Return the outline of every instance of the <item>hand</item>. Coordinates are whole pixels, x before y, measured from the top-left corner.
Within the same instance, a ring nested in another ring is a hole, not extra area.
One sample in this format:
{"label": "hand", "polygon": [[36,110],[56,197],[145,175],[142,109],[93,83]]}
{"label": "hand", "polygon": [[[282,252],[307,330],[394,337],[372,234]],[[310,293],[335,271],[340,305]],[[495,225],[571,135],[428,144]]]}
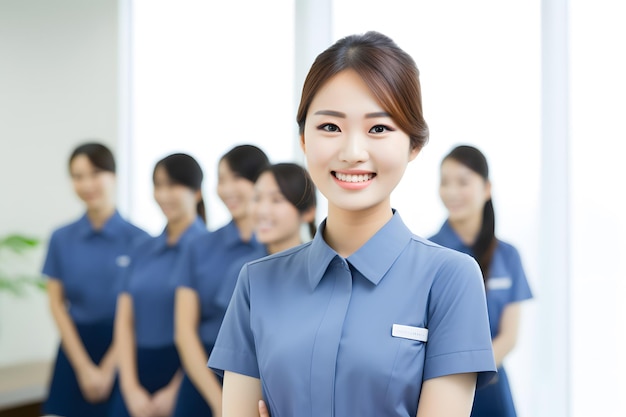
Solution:
{"label": "hand", "polygon": [[97,366],[91,364],[81,368],[77,375],[78,383],[84,397],[88,402],[97,403],[104,401],[109,397],[113,382],[111,378],[109,381],[109,376],[102,372]]}
{"label": "hand", "polygon": [[213,417],[222,417],[222,410],[220,406],[220,408],[214,407],[211,406],[211,413]]}
{"label": "hand", "polygon": [[129,412],[132,417],[152,417],[156,414],[152,403],[152,399],[148,391],[141,386],[137,386],[129,391],[124,397],[125,402]]}
{"label": "hand", "polygon": [[115,382],[116,374],[116,367],[107,366],[102,366],[102,363],[99,367],[103,380],[103,387],[104,391],[105,399],[109,398]]}
{"label": "hand", "polygon": [[178,390],[169,385],[155,392],[152,398],[152,405],[154,408],[155,413],[155,417],[169,417],[173,413]]}
{"label": "hand", "polygon": [[260,400],[258,404],[259,404],[259,417],[270,417],[269,411],[266,406],[264,401],[262,400]]}

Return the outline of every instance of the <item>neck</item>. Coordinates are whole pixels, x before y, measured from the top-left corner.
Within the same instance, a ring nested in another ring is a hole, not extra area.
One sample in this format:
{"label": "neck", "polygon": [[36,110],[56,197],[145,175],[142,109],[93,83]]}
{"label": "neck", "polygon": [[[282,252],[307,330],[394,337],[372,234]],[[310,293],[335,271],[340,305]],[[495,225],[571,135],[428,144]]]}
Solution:
{"label": "neck", "polygon": [[302,241],[299,232],[278,242],[273,242],[266,245],[269,254],[273,254],[299,245],[303,242]]}
{"label": "neck", "polygon": [[113,216],[115,212],[115,206],[112,204],[107,206],[96,208],[91,208],[87,210],[87,216],[92,226],[95,230],[99,230],[103,227],[107,220]]}
{"label": "neck", "polygon": [[250,240],[252,236],[253,232],[253,227],[252,220],[250,216],[246,216],[238,219],[234,219],[235,224],[239,231],[239,234],[242,241],[246,242]]}
{"label": "neck", "polygon": [[168,245],[175,245],[183,234],[195,220],[196,216],[195,215],[189,216],[173,221],[168,222],[167,227],[166,225],[167,241]]}
{"label": "neck", "polygon": [[480,232],[482,225],[482,220],[481,216],[473,216],[467,219],[457,220],[449,220],[450,225],[455,232],[459,237],[463,243],[467,246],[471,247],[475,242]]}
{"label": "neck", "polygon": [[326,221],[326,225],[323,236],[328,245],[334,249],[341,256],[345,258],[355,252],[362,246],[379,230],[391,219],[393,215],[389,201],[385,204],[381,204],[365,210],[357,211],[348,211],[335,207],[329,206],[328,216]]}

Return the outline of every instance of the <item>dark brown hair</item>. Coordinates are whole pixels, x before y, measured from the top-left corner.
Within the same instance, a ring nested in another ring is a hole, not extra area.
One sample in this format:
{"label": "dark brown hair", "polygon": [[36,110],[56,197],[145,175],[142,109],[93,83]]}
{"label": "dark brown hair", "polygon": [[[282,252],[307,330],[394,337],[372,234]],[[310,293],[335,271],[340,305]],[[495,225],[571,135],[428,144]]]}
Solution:
{"label": "dark brown hair", "polygon": [[75,148],[71,154],[68,163],[68,167],[70,168],[73,161],[77,156],[84,155],[88,158],[91,164],[97,169],[103,171],[114,173],[116,172],[116,165],[114,157],[110,149],[101,143],[95,142],[90,142],[79,145]]}
{"label": "dark brown hair", "polygon": [[[203,176],[203,172],[198,162],[192,156],[182,153],[176,153],[168,156],[156,163],[153,173],[153,181],[157,168],[162,167],[166,172],[169,178],[173,183],[185,186],[194,191],[201,191]],[[206,224],[206,213],[205,204],[202,196],[196,205],[197,213]]]}
{"label": "dark brown hair", "polygon": [[[484,281],[488,281],[490,265],[497,245],[497,240],[495,234],[495,214],[491,198],[486,201],[484,206],[481,227],[476,240],[472,246],[472,252],[479,265],[482,272]],[[473,146],[465,145],[461,145],[456,147],[445,156],[442,162],[448,159],[454,160],[467,167],[479,175],[487,182],[489,178],[489,170],[486,158],[482,152]]]}
{"label": "dark brown hair", "polygon": [[221,157],[220,161],[225,161],[232,172],[239,176],[244,178],[254,183],[262,171],[264,169],[270,165],[267,155],[259,148],[253,145],[244,144],[246,145],[238,145],[234,147]]}
{"label": "dark brown hair", "polygon": [[340,72],[350,69],[358,73],[371,90],[383,108],[405,133],[409,135],[412,149],[416,148],[420,149],[426,144],[429,134],[428,127],[423,117],[419,71],[413,59],[386,36],[377,32],[371,31],[361,35],[352,35],[341,39],[319,55],[314,62],[305,80],[297,115],[300,135],[303,134],[308,110],[316,94],[328,80]]}

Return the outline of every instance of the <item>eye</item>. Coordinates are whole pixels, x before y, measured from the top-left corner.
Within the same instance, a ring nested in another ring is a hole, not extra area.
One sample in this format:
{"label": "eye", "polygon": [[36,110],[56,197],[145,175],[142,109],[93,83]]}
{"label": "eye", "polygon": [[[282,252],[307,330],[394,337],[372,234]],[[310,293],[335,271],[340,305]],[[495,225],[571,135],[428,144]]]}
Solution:
{"label": "eye", "polygon": [[394,129],[384,125],[375,125],[370,129],[369,133],[384,133],[390,131],[394,131]]}
{"label": "eye", "polygon": [[341,131],[337,125],[330,123],[326,123],[319,126],[318,125],[318,129],[323,130],[329,132],[339,132]]}

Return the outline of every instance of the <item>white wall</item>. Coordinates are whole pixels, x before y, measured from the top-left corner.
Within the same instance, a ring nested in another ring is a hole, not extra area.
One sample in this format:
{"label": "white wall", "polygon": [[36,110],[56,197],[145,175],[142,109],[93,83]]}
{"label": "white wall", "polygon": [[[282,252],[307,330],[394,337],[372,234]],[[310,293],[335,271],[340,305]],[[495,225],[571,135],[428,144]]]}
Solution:
{"label": "white wall", "polygon": [[[186,152],[195,157],[203,166],[205,177],[203,188],[210,229],[218,227],[229,221],[228,212],[216,195],[217,163],[221,155],[237,144],[249,143],[261,147],[275,163],[292,160],[298,139],[294,134],[295,114],[293,109],[294,59],[294,3],[290,0],[271,2],[210,2],[194,0],[181,0],[174,3],[167,0],[137,0],[131,3],[133,20],[130,30],[132,46],[130,95],[132,125],[130,130],[132,159],[130,192],[131,218],[139,225],[154,234],[161,233],[165,219],[152,197],[152,170],[157,161],[172,152]],[[163,30],[164,21],[169,29]]]}
{"label": "white wall", "polygon": [[[46,240],[54,228],[79,216],[82,208],[72,191],[67,172],[67,158],[75,145],[87,138],[99,138],[112,148],[116,148],[118,129],[118,87],[117,2],[113,0],[0,0],[0,235],[17,232],[34,236]],[[0,293],[0,364],[11,363],[51,357],[56,347],[57,334],[49,314],[45,294],[36,291],[27,298],[17,298]],[[36,273],[40,270],[44,251],[42,247],[27,268]]]}
{"label": "white wall", "polygon": [[614,417],[626,415],[625,380],[626,364],[623,333],[626,328],[626,305],[624,298],[626,287],[626,240],[626,223],[624,205],[625,178],[624,157],[626,134],[624,119],[626,112],[626,58],[623,41],[626,37],[626,3],[607,0],[590,2],[571,0],[570,18],[571,32],[571,134],[570,163],[571,225],[570,229],[571,313],[571,381],[573,417],[600,416]]}

